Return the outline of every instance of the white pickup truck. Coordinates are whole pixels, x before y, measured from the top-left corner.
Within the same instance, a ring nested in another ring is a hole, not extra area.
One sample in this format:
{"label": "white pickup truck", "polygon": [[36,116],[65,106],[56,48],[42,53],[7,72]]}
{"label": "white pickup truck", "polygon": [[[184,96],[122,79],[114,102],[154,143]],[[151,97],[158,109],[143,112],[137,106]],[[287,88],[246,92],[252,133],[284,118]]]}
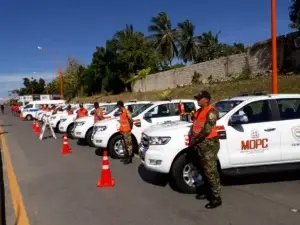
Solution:
{"label": "white pickup truck", "polygon": [[[134,111],[132,115],[134,124],[132,130],[133,146],[133,150],[137,153],[139,144],[141,139],[141,135],[144,130],[149,127],[156,124],[167,123],[174,121],[179,121],[180,117],[178,109],[178,105],[180,101],[184,105],[186,112],[194,111],[198,108],[197,101],[189,99],[174,99],[169,101],[155,101],[145,105]],[[108,150],[112,158],[120,158],[124,157],[124,145],[122,136],[119,131],[119,125],[120,127],[119,119],[112,119],[100,121],[95,124],[92,136],[92,140],[95,146],[100,148],[104,148]]]}
{"label": "white pickup truck", "polygon": [[[215,106],[220,112],[221,117],[217,122],[217,126],[224,126],[225,130],[220,132],[220,150],[218,156],[219,160],[218,163],[221,174],[230,174],[259,173],[267,171],[274,171],[300,169],[300,94],[282,94],[274,95],[273,94],[260,96],[249,96],[237,97],[216,103]],[[196,191],[195,184],[202,184],[202,178],[199,172],[199,155],[194,151],[188,147],[189,143],[189,134],[192,124],[184,121],[180,121],[175,124],[169,124],[153,126],[145,130],[142,135],[139,152],[140,158],[145,167],[149,170],[170,175],[171,180],[182,192],[193,193]]]}

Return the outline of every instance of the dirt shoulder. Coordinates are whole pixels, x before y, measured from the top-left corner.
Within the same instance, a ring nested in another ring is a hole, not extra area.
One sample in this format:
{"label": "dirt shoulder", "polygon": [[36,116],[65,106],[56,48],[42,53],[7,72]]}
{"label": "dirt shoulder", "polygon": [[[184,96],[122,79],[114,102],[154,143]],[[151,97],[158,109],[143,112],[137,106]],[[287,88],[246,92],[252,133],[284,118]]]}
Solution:
{"label": "dirt shoulder", "polygon": [[[218,100],[234,96],[240,92],[253,91],[266,91],[271,94],[272,90],[272,81],[271,77],[261,77],[248,80],[233,81],[224,83],[210,84],[198,84],[161,91],[146,92],[124,93],[117,95],[98,95],[87,97],[82,97],[73,99],[72,101],[79,102],[92,102],[96,101],[103,102],[114,102],[120,100],[126,101],[133,100],[163,100],[166,96],[172,99],[183,98],[191,98],[200,90],[206,90],[210,92],[213,97],[213,101],[218,101]],[[292,76],[280,76],[278,79],[279,93],[300,93],[300,75],[294,75]]]}

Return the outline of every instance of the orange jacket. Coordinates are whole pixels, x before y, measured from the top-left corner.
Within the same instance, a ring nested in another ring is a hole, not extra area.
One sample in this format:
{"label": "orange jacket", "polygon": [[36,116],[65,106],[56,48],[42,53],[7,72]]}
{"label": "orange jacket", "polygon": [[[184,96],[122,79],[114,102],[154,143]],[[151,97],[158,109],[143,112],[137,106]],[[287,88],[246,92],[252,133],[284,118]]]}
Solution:
{"label": "orange jacket", "polygon": [[129,111],[127,109],[123,108],[121,113],[120,116],[120,132],[130,132],[131,130],[130,124],[128,118]]}
{"label": "orange jacket", "polygon": [[80,109],[77,111],[78,118],[84,117],[88,115],[88,111],[84,108]]}
{"label": "orange jacket", "polygon": [[98,122],[100,119],[98,116],[99,112],[100,114],[102,119],[104,116],[102,109],[99,107],[95,110],[94,119],[94,123]]}
{"label": "orange jacket", "polygon": [[[214,109],[214,107],[210,105],[202,109],[201,108],[195,112],[194,117],[194,122],[192,128],[192,136],[197,136],[201,131],[204,127],[204,123],[205,124],[208,112],[212,109]],[[204,139],[210,139],[218,136],[217,130],[218,130],[216,125],[214,128],[213,126],[211,133]]]}

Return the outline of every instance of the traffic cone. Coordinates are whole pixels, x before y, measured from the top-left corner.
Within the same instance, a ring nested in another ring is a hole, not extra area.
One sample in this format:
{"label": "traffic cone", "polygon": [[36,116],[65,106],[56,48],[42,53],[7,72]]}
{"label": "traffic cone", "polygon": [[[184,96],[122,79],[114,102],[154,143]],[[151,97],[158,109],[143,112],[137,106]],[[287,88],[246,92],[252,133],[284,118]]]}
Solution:
{"label": "traffic cone", "polygon": [[113,187],[115,185],[115,181],[111,176],[111,172],[109,167],[109,163],[107,151],[105,149],[104,151],[102,165],[101,177],[99,179],[97,183],[97,187]]}
{"label": "traffic cone", "polygon": [[39,124],[40,123],[36,122],[35,130],[35,134],[38,135],[40,135],[40,131]]}
{"label": "traffic cone", "polygon": [[61,152],[61,154],[65,155],[66,154],[71,154],[72,152],[72,151],[68,143],[67,135],[65,132],[63,140],[63,144]]}

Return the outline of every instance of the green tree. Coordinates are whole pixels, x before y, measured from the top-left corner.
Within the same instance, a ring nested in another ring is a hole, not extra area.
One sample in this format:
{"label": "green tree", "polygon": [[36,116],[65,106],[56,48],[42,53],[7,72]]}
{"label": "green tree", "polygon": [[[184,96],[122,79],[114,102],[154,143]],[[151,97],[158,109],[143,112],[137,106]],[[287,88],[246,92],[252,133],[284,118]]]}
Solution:
{"label": "green tree", "polygon": [[151,20],[151,24],[148,28],[148,32],[154,33],[148,37],[152,40],[157,51],[163,58],[164,60],[168,61],[171,66],[172,62],[172,61],[175,56],[178,56],[178,50],[176,44],[177,34],[177,30],[172,28],[171,20],[169,18],[166,12],[160,12],[156,17],[152,17]]}
{"label": "green tree", "polygon": [[139,32],[133,30],[133,25],[127,25],[125,29],[120,31],[115,34],[113,38],[117,52],[117,60],[119,64],[123,69],[120,74],[120,78],[126,86],[127,90],[131,91],[132,79],[134,75],[139,70],[144,69],[148,67],[154,68],[154,72],[157,67],[158,57],[153,47],[151,42],[145,38],[143,33]]}
{"label": "green tree", "polygon": [[179,53],[180,59],[181,57],[186,64],[189,60],[190,61],[194,62],[196,60],[198,52],[198,48],[197,46],[199,42],[199,36],[194,36],[195,28],[193,24],[190,20],[186,20],[178,24],[178,37]]}
{"label": "green tree", "polygon": [[289,8],[289,15],[291,22],[291,24],[289,25],[292,29],[296,29],[299,30],[300,28],[300,0],[291,0],[291,6]]}
{"label": "green tree", "polygon": [[45,90],[45,80],[41,78],[38,79],[38,80],[32,77],[30,78],[23,78],[23,83],[24,87],[19,89],[19,95],[26,95],[39,94],[43,94]]}

